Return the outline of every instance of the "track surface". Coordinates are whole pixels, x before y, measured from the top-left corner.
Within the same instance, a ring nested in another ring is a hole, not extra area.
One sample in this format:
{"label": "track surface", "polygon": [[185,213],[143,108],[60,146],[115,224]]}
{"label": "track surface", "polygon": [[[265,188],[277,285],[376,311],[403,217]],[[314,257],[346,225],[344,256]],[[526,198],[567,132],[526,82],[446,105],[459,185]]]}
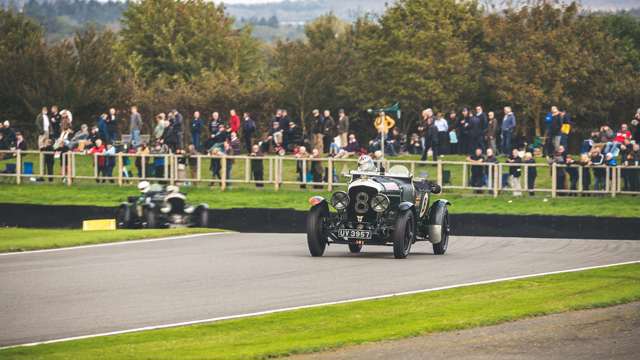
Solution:
{"label": "track surface", "polygon": [[188,321],[399,292],[514,276],[636,260],[640,260],[640,241],[577,240],[452,237],[447,256],[433,256],[430,244],[417,243],[407,260],[394,260],[389,247],[365,247],[364,253],[351,255],[345,246],[330,246],[324,258],[312,258],[308,255],[305,234],[240,234],[234,233],[172,240],[123,244],[40,253],[29,253],[0,256],[0,346],[25,343]]}

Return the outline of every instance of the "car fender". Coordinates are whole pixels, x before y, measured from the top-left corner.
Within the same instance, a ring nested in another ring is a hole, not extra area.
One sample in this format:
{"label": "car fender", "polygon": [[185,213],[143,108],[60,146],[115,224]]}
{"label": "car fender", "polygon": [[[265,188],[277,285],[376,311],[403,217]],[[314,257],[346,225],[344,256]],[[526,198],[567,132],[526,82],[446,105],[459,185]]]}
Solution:
{"label": "car fender", "polygon": [[399,211],[404,212],[415,208],[415,206],[413,203],[406,201],[402,202],[398,205],[398,207]]}
{"label": "car fender", "polygon": [[320,196],[314,196],[309,199],[310,206],[311,204],[311,209],[313,209],[319,207],[328,212],[329,211],[328,204],[327,200],[324,197]]}
{"label": "car fender", "polygon": [[447,208],[451,204],[448,200],[444,199],[439,199],[432,204],[429,209],[428,216],[428,223],[429,241],[434,244],[439,244],[442,240],[441,236],[442,234],[442,224],[444,215]]}

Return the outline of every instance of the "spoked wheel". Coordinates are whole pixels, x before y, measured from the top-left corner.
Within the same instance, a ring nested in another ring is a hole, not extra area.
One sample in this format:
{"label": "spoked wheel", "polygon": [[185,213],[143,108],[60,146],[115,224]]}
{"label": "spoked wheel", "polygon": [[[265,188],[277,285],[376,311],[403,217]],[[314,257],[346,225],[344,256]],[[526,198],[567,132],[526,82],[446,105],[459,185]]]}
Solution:
{"label": "spoked wheel", "polygon": [[445,207],[441,214],[436,214],[440,217],[436,219],[438,225],[441,225],[441,240],[438,244],[433,244],[433,250],[435,255],[444,255],[448,247],[448,242],[450,230],[449,225],[448,209]]}
{"label": "spoked wheel", "polygon": [[404,213],[400,214],[397,220],[395,230],[393,234],[393,243],[394,257],[397,259],[402,259],[407,257],[410,251],[411,246],[414,241],[415,233],[415,225],[413,211],[405,211]]}
{"label": "spoked wheel", "polygon": [[327,209],[321,205],[311,208],[307,217],[307,239],[309,251],[312,257],[321,257],[325,250],[327,242],[327,235],[324,229],[324,221],[328,215],[328,209]]}
{"label": "spoked wheel", "polygon": [[361,244],[348,244],[349,250],[352,253],[360,253],[362,249],[363,245]]}

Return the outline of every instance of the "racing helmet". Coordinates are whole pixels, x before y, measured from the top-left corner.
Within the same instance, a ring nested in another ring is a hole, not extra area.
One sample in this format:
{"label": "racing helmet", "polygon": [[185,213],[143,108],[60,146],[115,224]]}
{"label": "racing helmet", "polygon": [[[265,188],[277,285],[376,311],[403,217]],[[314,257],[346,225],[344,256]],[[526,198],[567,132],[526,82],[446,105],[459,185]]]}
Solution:
{"label": "racing helmet", "polygon": [[179,187],[174,185],[168,185],[166,189],[168,193],[178,193],[179,191]]}
{"label": "racing helmet", "polygon": [[145,193],[149,190],[150,186],[150,183],[147,181],[143,181],[138,184],[138,188],[141,193]]}
{"label": "racing helmet", "polygon": [[373,160],[370,156],[366,155],[362,155],[358,160],[358,171],[369,172],[374,172],[376,171],[376,167]]}

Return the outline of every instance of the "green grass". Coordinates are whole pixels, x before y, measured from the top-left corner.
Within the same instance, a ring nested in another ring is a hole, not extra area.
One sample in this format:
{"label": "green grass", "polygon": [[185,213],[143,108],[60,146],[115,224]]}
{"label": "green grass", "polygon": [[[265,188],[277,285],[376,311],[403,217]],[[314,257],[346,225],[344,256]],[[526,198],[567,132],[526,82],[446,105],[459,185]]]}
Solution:
{"label": "green grass", "polygon": [[185,228],[161,229],[122,230],[108,231],[93,231],[50,229],[1,228],[0,229],[0,252],[11,252],[64,247],[134,240],[165,237],[219,231],[215,229]]}
{"label": "green grass", "polygon": [[[487,195],[462,194],[446,192],[441,196],[450,200],[453,204],[449,211],[460,214],[471,213],[562,215],[614,217],[637,217],[640,212],[640,202],[637,198],[625,196],[615,198],[607,197],[562,197],[555,199],[539,194],[533,197],[513,197],[509,195],[502,195],[497,198]],[[128,196],[136,194],[137,190],[132,185],[120,187],[110,184],[78,184],[68,187],[61,184],[27,184],[21,185],[1,184],[0,192],[12,195],[3,198],[1,202],[26,204],[69,205],[90,205],[114,207]],[[325,190],[309,189],[305,191],[293,186],[275,192],[272,187],[257,190],[252,186],[244,185],[222,192],[217,188],[212,189],[204,186],[182,188],[188,195],[188,200],[193,203],[206,202],[213,208],[291,208],[299,210],[308,210],[308,198],[313,195],[321,195],[328,198],[331,194]]]}
{"label": "green grass", "polygon": [[572,273],[560,274],[392,298],[307,309],[201,325],[190,326],[35,346],[14,348],[0,351],[0,358],[12,359],[262,359],[299,353],[319,351],[354,344],[415,336],[423,334],[489,325],[540,315],[620,304],[640,300],[640,265],[634,264]]}

